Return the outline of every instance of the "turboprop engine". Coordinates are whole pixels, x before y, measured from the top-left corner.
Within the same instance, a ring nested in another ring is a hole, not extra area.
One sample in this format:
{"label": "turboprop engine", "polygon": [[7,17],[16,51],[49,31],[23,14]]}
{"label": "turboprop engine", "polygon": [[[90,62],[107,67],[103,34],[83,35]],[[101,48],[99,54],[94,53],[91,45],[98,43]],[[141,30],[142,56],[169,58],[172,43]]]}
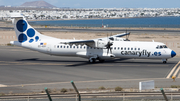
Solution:
{"label": "turboprop engine", "polygon": [[99,39],[95,41],[95,47],[99,48],[103,48],[107,49],[107,54],[109,53],[109,49],[112,55],[111,46],[113,45],[113,41],[109,40],[105,40]]}

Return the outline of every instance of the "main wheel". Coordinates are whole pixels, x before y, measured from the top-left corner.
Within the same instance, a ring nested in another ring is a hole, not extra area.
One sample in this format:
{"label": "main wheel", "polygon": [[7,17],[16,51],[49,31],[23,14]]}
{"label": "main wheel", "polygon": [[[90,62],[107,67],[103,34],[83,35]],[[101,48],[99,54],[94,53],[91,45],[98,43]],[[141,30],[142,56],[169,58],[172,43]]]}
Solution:
{"label": "main wheel", "polygon": [[93,58],[92,61],[93,59],[93,63],[97,62],[95,61],[97,60]]}
{"label": "main wheel", "polygon": [[92,58],[93,59],[89,59],[89,63],[95,63],[96,61],[96,59]]}
{"label": "main wheel", "polygon": [[105,60],[99,60],[99,62],[103,63]]}
{"label": "main wheel", "polygon": [[92,63],[94,61],[91,59],[89,59],[89,63]]}

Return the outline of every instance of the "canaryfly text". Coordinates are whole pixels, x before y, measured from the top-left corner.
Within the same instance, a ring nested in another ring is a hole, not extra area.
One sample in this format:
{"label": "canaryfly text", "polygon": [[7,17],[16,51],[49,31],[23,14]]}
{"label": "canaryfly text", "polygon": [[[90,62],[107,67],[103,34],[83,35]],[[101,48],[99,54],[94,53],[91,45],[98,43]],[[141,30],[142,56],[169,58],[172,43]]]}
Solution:
{"label": "canaryfly text", "polygon": [[121,51],[121,54],[124,55],[138,55],[139,57],[144,56],[145,56],[149,57],[151,53],[151,52],[146,51],[148,50],[143,50],[141,51]]}

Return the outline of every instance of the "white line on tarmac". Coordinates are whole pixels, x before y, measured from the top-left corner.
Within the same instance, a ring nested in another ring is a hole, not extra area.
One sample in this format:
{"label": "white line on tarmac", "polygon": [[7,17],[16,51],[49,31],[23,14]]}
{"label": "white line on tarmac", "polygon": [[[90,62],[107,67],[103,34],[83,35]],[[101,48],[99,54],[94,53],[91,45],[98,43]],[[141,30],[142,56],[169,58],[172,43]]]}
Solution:
{"label": "white line on tarmac", "polygon": [[177,78],[180,78],[180,72],[178,76]]}
{"label": "white line on tarmac", "polygon": [[166,78],[170,78],[170,77],[175,70],[178,65],[179,65],[180,61],[173,67],[173,68]]}
{"label": "white line on tarmac", "polygon": [[7,87],[7,85],[0,84],[0,87]]}
{"label": "white line on tarmac", "polygon": [[173,76],[176,76],[179,70],[180,70],[180,65],[175,72]]}
{"label": "white line on tarmac", "polygon": [[[149,79],[145,78],[141,78],[143,79],[122,79],[108,80],[100,80],[86,81],[75,81],[75,83],[86,83],[101,82],[109,82],[124,81],[128,81],[139,80],[143,81],[152,80],[163,79],[167,79],[165,78],[147,78]],[[35,86],[50,85],[61,84],[65,83],[70,84],[70,80],[69,82],[56,82],[46,83],[42,83],[28,84],[24,84],[10,85],[6,85],[3,87],[18,87],[31,86]]]}

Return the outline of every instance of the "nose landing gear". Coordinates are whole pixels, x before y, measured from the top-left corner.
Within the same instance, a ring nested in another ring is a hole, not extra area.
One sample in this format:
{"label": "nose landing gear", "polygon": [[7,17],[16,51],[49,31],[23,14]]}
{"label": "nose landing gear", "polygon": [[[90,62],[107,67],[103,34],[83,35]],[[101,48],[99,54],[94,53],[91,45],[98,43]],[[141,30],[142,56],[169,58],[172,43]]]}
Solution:
{"label": "nose landing gear", "polygon": [[166,64],[167,63],[167,59],[162,59],[163,63]]}

